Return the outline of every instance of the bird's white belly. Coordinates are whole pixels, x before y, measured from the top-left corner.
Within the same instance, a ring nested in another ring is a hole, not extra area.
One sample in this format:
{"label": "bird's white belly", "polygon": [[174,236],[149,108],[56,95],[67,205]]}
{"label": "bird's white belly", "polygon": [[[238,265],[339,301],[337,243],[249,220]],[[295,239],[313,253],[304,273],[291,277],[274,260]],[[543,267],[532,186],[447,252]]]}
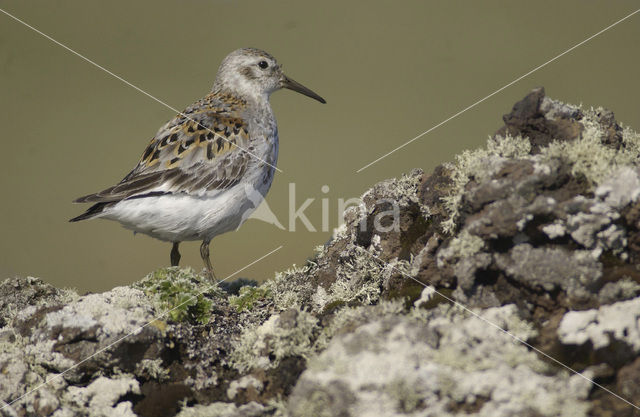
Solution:
{"label": "bird's white belly", "polygon": [[106,219],[117,220],[126,228],[148,235],[161,240],[174,242],[196,240],[209,240],[220,234],[237,229],[244,222],[263,200],[272,182],[265,183],[252,181],[241,182],[233,187],[208,196],[198,196],[183,194],[171,194],[127,200],[122,201],[107,209],[101,217]]}

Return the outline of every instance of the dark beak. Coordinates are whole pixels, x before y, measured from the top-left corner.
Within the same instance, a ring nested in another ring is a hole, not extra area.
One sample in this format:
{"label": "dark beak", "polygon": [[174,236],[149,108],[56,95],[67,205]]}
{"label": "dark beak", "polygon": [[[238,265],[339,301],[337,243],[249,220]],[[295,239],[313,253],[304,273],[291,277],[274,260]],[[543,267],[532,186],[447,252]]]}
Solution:
{"label": "dark beak", "polygon": [[284,75],[282,82],[282,87],[292,90],[314,99],[324,104],[326,101],[320,96],[308,88],[299,83],[292,79]]}

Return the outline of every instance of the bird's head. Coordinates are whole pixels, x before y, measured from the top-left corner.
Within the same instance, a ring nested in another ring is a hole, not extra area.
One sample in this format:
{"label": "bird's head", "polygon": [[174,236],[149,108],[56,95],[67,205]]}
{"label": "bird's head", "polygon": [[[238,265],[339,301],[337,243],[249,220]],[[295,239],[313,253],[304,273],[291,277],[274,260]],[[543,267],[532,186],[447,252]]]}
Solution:
{"label": "bird's head", "polygon": [[245,98],[269,98],[270,94],[282,88],[290,89],[325,103],[324,99],[316,93],[285,75],[274,57],[262,50],[251,48],[242,48],[234,51],[225,57],[221,64],[212,91],[227,91]]}

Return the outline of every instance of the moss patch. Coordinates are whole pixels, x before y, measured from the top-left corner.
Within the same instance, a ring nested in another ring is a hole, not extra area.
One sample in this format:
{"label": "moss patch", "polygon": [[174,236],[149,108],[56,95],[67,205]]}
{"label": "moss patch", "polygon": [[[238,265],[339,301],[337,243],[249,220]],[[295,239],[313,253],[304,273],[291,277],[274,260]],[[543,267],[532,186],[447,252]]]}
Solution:
{"label": "moss patch", "polygon": [[156,270],[140,281],[134,284],[133,287],[144,291],[147,296],[154,300],[156,309],[160,312],[166,312],[167,317],[171,320],[177,322],[187,321],[202,324],[208,323],[213,302],[204,295],[207,294],[214,294],[217,288],[206,281],[189,268],[170,267]]}
{"label": "moss patch", "polygon": [[246,311],[252,311],[257,301],[264,299],[270,295],[269,289],[265,287],[259,287],[245,286],[240,288],[238,296],[231,296],[229,299],[229,303],[236,308],[237,312]]}

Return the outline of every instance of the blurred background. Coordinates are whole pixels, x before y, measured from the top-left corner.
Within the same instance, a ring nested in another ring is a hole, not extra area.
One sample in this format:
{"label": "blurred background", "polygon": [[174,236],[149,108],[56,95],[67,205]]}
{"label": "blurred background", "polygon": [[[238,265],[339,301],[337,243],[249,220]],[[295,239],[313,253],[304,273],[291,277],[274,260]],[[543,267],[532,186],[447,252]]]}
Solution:
{"label": "blurred background", "polygon": [[[332,232],[322,232],[322,198],[328,199],[330,228],[338,224],[337,198],[357,197],[376,182],[420,167],[428,172],[464,149],[481,146],[501,124],[501,117],[533,87],[544,86],[549,96],[571,103],[611,108],[619,121],[640,130],[640,13],[489,99],[403,149],[357,174],[356,170],[635,10],[637,1],[514,1],[452,2],[430,1],[376,1],[348,2],[157,0],[98,2],[0,1],[0,7],[180,110],[209,92],[221,59],[235,48],[251,46],[267,50],[281,62],[289,75],[328,99],[326,106],[287,90],[274,94],[271,101],[279,123],[280,143],[279,169],[266,202],[283,225],[288,226],[289,183],[296,185],[296,209],[308,198],[316,198],[304,212],[318,231],[311,232],[298,220],[295,232],[250,219],[239,231],[220,236],[212,241],[213,266],[221,279],[280,245],[285,247],[239,275],[263,281],[294,263],[301,264]],[[152,270],[169,264],[170,245],[123,229],[115,222],[100,220],[69,224],[68,220],[88,207],[70,203],[76,197],[103,189],[120,180],[136,164],[150,137],[175,113],[15,21],[0,12],[0,140],[2,145],[0,279],[21,275],[38,276],[56,286],[76,287],[80,291],[99,291],[138,280]],[[181,244],[182,264],[202,269],[197,241]]]}

